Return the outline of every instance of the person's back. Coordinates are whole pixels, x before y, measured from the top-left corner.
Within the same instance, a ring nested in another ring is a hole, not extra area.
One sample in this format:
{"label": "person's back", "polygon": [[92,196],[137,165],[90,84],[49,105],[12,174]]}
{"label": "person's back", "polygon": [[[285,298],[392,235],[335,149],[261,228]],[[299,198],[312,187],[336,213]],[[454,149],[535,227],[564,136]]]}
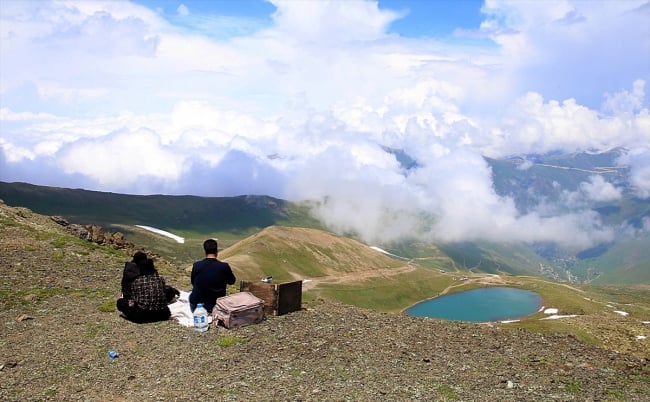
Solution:
{"label": "person's back", "polygon": [[167,308],[167,302],[165,292],[165,283],[162,277],[159,276],[157,272],[152,272],[137,277],[132,284],[132,298],[141,309],[150,311],[163,310]]}
{"label": "person's back", "polygon": [[121,282],[122,297],[127,298],[127,299],[132,298],[131,289],[133,282],[141,273],[140,265],[145,264],[147,259],[147,255],[140,251],[135,253],[131,262],[126,262],[123,272],[123,276]]}
{"label": "person's back", "polygon": [[171,287],[165,285],[164,279],[160,276],[155,268],[152,260],[146,257],[146,254],[140,252],[135,254],[132,263],[126,263],[123,275],[122,282],[123,297],[117,300],[116,304],[119,311],[127,318],[135,322],[150,322],[163,320],[167,320],[170,316],[171,312],[167,306],[168,302],[168,298],[166,289]]}
{"label": "person's back", "polygon": [[189,298],[191,310],[193,311],[198,303],[203,303],[207,311],[211,311],[216,303],[216,299],[226,295],[226,291],[227,285],[231,285],[235,283],[236,279],[229,264],[218,260],[218,245],[216,240],[212,239],[208,239],[203,243],[204,251],[206,256],[203,260],[197,261],[193,264],[191,276],[191,281],[193,288]]}

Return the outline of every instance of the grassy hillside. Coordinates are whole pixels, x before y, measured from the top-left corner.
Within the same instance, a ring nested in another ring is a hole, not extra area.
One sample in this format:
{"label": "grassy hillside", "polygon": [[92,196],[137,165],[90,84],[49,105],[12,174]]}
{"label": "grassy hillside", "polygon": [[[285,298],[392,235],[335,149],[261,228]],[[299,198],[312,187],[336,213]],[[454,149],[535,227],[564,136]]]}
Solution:
{"label": "grassy hillside", "polygon": [[[537,244],[536,251],[549,261],[546,266],[552,269],[551,277],[584,281],[594,280],[598,283],[649,283],[650,259],[647,254],[650,244],[650,238],[643,230],[643,220],[650,218],[650,202],[637,196],[629,179],[629,167],[618,166],[617,159],[626,152],[623,148],[601,153],[588,153],[532,155],[501,160],[485,158],[492,170],[495,190],[501,195],[511,197],[515,202],[519,211],[529,211],[541,203],[557,203],[561,206],[568,190],[584,197],[584,207],[597,213],[603,224],[627,234],[607,243],[598,244],[591,248],[577,252],[565,250],[555,244]],[[620,198],[596,201],[585,198],[580,186],[596,175],[620,191]],[[636,240],[630,240],[628,235],[636,231]],[[463,251],[463,257],[468,258]]]}
{"label": "grassy hillside", "polygon": [[[531,276],[495,275],[455,271],[449,260],[439,260],[441,269],[419,264],[418,259],[408,260],[390,257],[357,241],[315,229],[271,226],[221,251],[221,258],[231,263],[239,280],[256,280],[271,274],[276,282],[303,280],[303,303],[308,304],[324,302],[346,304],[382,312],[399,312],[420,301],[440,295],[487,286],[510,286],[535,291],[541,295],[545,307],[558,308],[561,315],[576,315],[570,318],[547,321],[541,312],[507,325],[544,333],[569,333],[583,341],[611,349],[650,356],[650,344],[635,339],[639,335],[649,335],[646,322],[650,321],[650,287],[579,287],[558,283]],[[10,208],[0,203],[0,222],[3,262],[0,266],[6,282],[0,293],[4,308],[24,304],[33,297],[44,300],[54,297],[65,297],[68,303],[75,300],[69,297],[81,297],[103,310],[114,311],[114,299],[118,296],[121,268],[128,257],[120,252],[72,237],[50,219],[21,208]],[[182,289],[189,290],[189,274],[186,264],[158,260],[157,266],[168,282]],[[22,289],[11,284],[29,282],[29,288]],[[624,311],[626,315],[620,315],[615,311]]]}
{"label": "grassy hillside", "polygon": [[[171,260],[181,264],[188,264],[202,255],[202,241],[207,238],[218,238],[223,249],[267,226],[276,225],[320,228],[321,224],[310,216],[307,205],[299,204],[264,196],[216,197],[178,196],[155,195],[145,196],[118,194],[74,189],[40,186],[23,183],[0,183],[0,197],[7,205],[26,207],[39,214],[64,216],[71,223],[100,225],[112,231],[122,232],[135,243],[144,245]],[[180,244],[169,238],[135,227],[135,225],[151,226],[185,238],[185,244]]]}
{"label": "grassy hillside", "polygon": [[[309,205],[290,202],[263,196],[218,197],[168,196],[159,195],[139,196],[37,186],[21,183],[0,183],[0,198],[10,205],[27,207],[41,214],[62,216],[72,223],[99,224],[112,231],[120,231],[134,243],[143,245],[174,263],[187,268],[191,262],[202,256],[202,241],[206,238],[219,238],[221,250],[233,247],[243,240],[255,244],[247,253],[236,257],[244,270],[254,278],[270,275],[285,279],[295,272],[306,277],[323,274],[303,257],[306,252],[313,251],[296,246],[296,242],[286,245],[289,259],[279,254],[274,243],[280,236],[279,228],[284,227],[323,229],[323,225],[309,214]],[[405,241],[384,246],[388,252],[406,258],[396,263],[404,265],[406,260],[419,269],[452,272],[458,271],[510,275],[537,275],[564,280],[576,277],[589,280],[597,278],[596,283],[649,283],[650,261],[646,239],[601,246],[592,250],[587,250],[575,259],[565,259],[560,263],[548,261],[523,244],[501,244],[482,242],[439,244]],[[623,202],[616,208],[603,207],[601,213],[615,220],[622,216],[642,216],[650,214],[649,204],[636,202]],[[168,231],[184,238],[182,245],[167,237],[144,230],[134,225],[145,225]],[[363,254],[363,258],[353,258],[363,270],[374,266],[373,257]],[[265,243],[249,237],[257,234],[266,236]],[[275,227],[274,232],[259,233],[265,228]],[[281,271],[278,267],[289,263],[288,269]],[[429,288],[434,295],[438,288],[434,286]],[[641,225],[640,221],[633,221],[632,225]]]}
{"label": "grassy hillside", "polygon": [[201,236],[207,233],[219,234],[225,232],[245,237],[267,226],[279,224],[289,226],[312,227],[320,227],[320,223],[309,215],[307,206],[264,196],[212,197],[154,195],[143,196],[120,194],[32,185],[23,183],[0,183],[0,197],[9,205],[26,207],[41,214],[52,215],[61,215],[73,223],[93,223],[106,226],[117,225],[146,225],[169,231],[185,237]]}
{"label": "grassy hillside", "polygon": [[[399,311],[410,305],[439,293],[454,281],[451,276],[445,275],[438,270],[419,265],[416,261],[391,257],[357,241],[327,232],[314,229],[281,227],[273,226],[237,243],[220,253],[221,257],[232,265],[237,274],[246,279],[256,280],[265,276],[271,276],[278,282],[300,279],[306,280],[304,286],[310,299],[323,298],[382,311]],[[449,261],[439,262],[447,271],[451,270]]]}
{"label": "grassy hillside", "polygon": [[289,280],[294,277],[307,278],[316,278],[331,275],[343,275],[355,272],[394,268],[404,265],[404,261],[394,259],[357,241],[327,232],[314,229],[273,226],[264,229],[258,233],[239,242],[221,252],[220,256],[228,260],[242,272],[252,277],[272,276],[279,280]]}
{"label": "grassy hillside", "polygon": [[634,239],[618,243],[607,249],[606,252],[596,258],[588,258],[578,261],[573,269],[576,271],[583,271],[587,275],[593,278],[592,284],[629,284],[650,283],[650,248],[646,239]]}
{"label": "grassy hillside", "polygon": [[532,252],[529,247],[527,247],[522,244],[502,244],[483,242],[461,242],[457,243],[446,244],[439,247],[454,261],[456,266],[463,269],[479,272],[497,274],[528,275],[533,274],[538,275],[541,273],[540,266],[549,264],[546,260]]}

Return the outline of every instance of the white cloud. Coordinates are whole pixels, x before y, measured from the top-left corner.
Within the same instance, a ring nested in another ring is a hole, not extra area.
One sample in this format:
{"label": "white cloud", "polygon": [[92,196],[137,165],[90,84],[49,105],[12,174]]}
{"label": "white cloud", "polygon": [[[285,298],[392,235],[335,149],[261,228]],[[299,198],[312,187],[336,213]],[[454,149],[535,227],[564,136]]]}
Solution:
{"label": "white cloud", "polygon": [[298,2],[290,0],[271,0],[269,1],[278,8],[273,17],[277,25],[278,31],[291,37],[298,38],[306,42],[313,41],[331,43],[338,43],[346,41],[365,41],[383,38],[388,24],[399,17],[399,13],[379,9],[377,2],[344,2],[327,0],[314,2]]}
{"label": "white cloud", "polygon": [[[623,145],[631,150],[619,163],[628,165],[638,196],[649,198],[650,179],[647,146],[650,141],[650,117],[645,86],[649,81],[650,45],[639,2],[530,2],[489,0],[480,34],[497,44],[451,43],[433,39],[409,39],[387,34],[387,27],[401,14],[379,9],[375,2],[306,1],[276,0],[272,26],[251,25],[229,37],[213,33],[222,17],[205,18],[181,5],[176,10],[186,24],[180,28],[165,20],[163,14],[126,2],[9,2],[0,9],[0,178],[132,193],[191,193],[205,195],[267,194],[290,199],[315,199],[322,202],[316,212],[338,231],[356,231],[368,240],[388,240],[415,233],[427,238],[450,240],[487,238],[497,240],[556,241],[579,246],[609,238],[612,234],[594,215],[582,211],[588,202],[620,198],[620,190],[596,176],[564,196],[574,210],[543,204],[527,215],[520,215],[510,198],[497,196],[483,155],[494,156],[557,150],[606,149]],[[417,161],[418,168],[407,171],[384,147],[400,148]],[[187,28],[190,20],[198,29]]]}
{"label": "white cloud", "polygon": [[631,150],[621,157],[618,161],[619,164],[625,166],[629,166],[630,172],[630,182],[634,187],[634,191],[637,196],[643,199],[647,199],[650,198],[650,148],[646,147],[644,148],[640,147]]}
{"label": "white cloud", "polygon": [[156,134],[148,130],[141,129],[135,132],[124,130],[109,134],[104,137],[92,140],[79,140],[61,150],[61,155],[58,159],[59,164],[66,173],[87,175],[101,186],[124,188],[129,183],[137,183],[141,177],[150,177],[173,181],[177,180],[183,172],[183,160],[171,149],[167,149],[161,145]]}
{"label": "white cloud", "polygon": [[[588,180],[580,183],[576,191],[563,190],[561,193],[560,204],[569,209],[587,209],[595,202],[606,202],[618,200],[622,198],[621,190],[609,182],[601,175],[591,175]],[[552,208],[552,206],[546,205],[545,208]],[[560,211],[560,208],[555,209]]]}
{"label": "white cloud", "polygon": [[643,109],[644,103],[646,82],[643,80],[636,80],[633,84],[633,88],[631,92],[626,91],[622,91],[611,95],[606,93],[605,97],[606,99],[603,105],[602,109],[607,112],[611,113],[612,115],[627,114],[631,114],[636,113]]}
{"label": "white cloud", "polygon": [[602,201],[611,201],[620,199],[622,197],[620,189],[616,188],[615,186],[608,182],[600,175],[593,175],[589,177],[589,181],[580,184],[580,189],[588,199],[599,202]]}
{"label": "white cloud", "polygon": [[[598,107],[603,93],[616,93],[638,78],[648,80],[649,72],[647,67],[650,62],[650,22],[645,0],[631,1],[609,1],[589,2],[568,0],[564,1],[524,2],[517,0],[487,0],[484,7],[487,17],[482,29],[498,43],[506,63],[505,72],[512,75],[510,81],[514,87],[529,91],[544,93],[546,97],[559,100],[572,98],[591,107]],[[605,76],[607,83],[603,82]]]}
{"label": "white cloud", "polygon": [[179,5],[177,9],[177,13],[182,16],[187,16],[190,14],[190,10],[189,9],[186,5],[182,4],[180,5]]}

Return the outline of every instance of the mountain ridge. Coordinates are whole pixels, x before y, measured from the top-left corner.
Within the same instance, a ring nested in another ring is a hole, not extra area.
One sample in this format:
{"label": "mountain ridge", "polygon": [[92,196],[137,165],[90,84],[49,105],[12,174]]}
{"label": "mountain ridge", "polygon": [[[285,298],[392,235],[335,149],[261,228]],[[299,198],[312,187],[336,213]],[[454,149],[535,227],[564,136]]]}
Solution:
{"label": "mountain ridge", "polygon": [[[620,164],[619,159],[627,152],[622,147],[605,152],[551,153],[540,155],[513,156],[501,159],[485,158],[493,174],[494,189],[500,196],[511,197],[521,214],[529,212],[548,200],[561,205],[568,191],[580,192],[580,184],[588,181],[595,172],[623,194],[619,200],[600,201],[584,207],[615,232],[617,238],[579,250],[569,250],[550,241],[527,244],[514,242],[495,243],[488,240],[439,244],[431,242],[424,244],[416,239],[376,245],[390,253],[425,263],[429,260],[434,268],[439,268],[438,260],[449,258],[454,263],[441,269],[460,269],[491,273],[530,274],[577,283],[650,283],[650,255],[644,250],[650,250],[650,234],[647,228],[650,223],[650,202],[634,196],[635,190],[628,180],[629,166]],[[202,237],[218,237],[224,249],[270,226],[308,227],[327,230],[326,225],[310,214],[310,202],[297,203],[266,196],[210,197],[150,195],[142,196],[95,192],[78,189],[62,189],[19,183],[0,183],[0,197],[10,204],[27,206],[38,212],[64,215],[72,222],[94,222],[123,232],[143,243],[151,240],[132,227],[137,224],[153,226],[186,237],[191,247]],[[190,261],[193,255],[185,249],[160,242],[161,252],[179,260]],[[404,169],[418,169],[418,163],[402,150],[390,149],[405,164]],[[642,252],[629,252],[640,248]]]}

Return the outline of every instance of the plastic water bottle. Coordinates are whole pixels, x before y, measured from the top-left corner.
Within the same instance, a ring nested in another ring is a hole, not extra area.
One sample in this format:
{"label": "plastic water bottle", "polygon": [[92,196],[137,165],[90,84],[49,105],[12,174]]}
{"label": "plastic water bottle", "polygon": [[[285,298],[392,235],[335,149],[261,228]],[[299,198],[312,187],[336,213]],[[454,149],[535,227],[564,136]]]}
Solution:
{"label": "plastic water bottle", "polygon": [[203,303],[198,303],[193,313],[194,329],[199,332],[203,332],[207,331],[209,327],[207,310],[203,307]]}

